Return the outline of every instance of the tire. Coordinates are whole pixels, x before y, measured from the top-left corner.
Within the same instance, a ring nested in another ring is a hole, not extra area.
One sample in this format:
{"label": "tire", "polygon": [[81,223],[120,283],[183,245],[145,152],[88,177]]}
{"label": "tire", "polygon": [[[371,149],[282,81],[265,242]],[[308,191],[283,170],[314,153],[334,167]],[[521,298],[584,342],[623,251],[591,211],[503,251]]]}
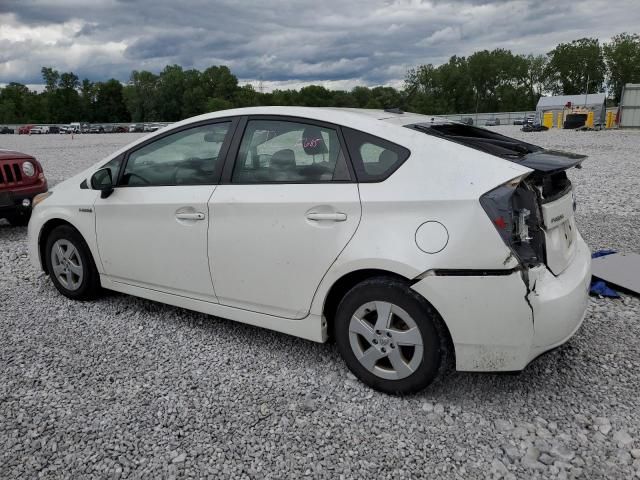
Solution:
{"label": "tire", "polygon": [[27,226],[32,212],[27,212],[25,213],[16,213],[10,214],[6,216],[6,220],[13,226]]}
{"label": "tire", "polygon": [[45,250],[47,270],[56,289],[66,297],[76,300],[88,300],[96,297],[100,289],[99,275],[90,251],[86,243],[80,233],[72,227],[67,225],[62,225],[53,229],[46,240]]}
{"label": "tire", "polygon": [[[403,281],[388,277],[377,277],[362,282],[351,289],[340,302],[335,319],[336,342],[341,355],[352,373],[364,383],[377,390],[391,394],[408,394],[418,392],[432,383],[450,367],[451,350],[448,333],[439,315],[427,301]],[[382,324],[377,322],[380,311],[384,320]]]}

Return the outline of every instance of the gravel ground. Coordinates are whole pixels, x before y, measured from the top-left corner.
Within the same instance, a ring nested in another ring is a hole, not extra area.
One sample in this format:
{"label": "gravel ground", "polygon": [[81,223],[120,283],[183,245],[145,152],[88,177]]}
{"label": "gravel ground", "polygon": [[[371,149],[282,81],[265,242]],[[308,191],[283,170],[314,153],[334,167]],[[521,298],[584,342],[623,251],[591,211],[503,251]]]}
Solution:
{"label": "gravel ground", "polygon": [[[626,295],[620,300],[592,298],[584,326],[567,345],[537,360],[518,376],[454,373],[436,386],[414,396],[399,398],[376,393],[355,380],[340,360],[335,345],[323,345],[119,294],[109,294],[94,303],[71,302],[58,294],[48,279],[30,266],[27,258],[26,229],[0,224],[0,478],[176,478],[192,477],[275,478],[308,476],[318,478],[631,478],[640,475],[640,376],[640,299]],[[639,162],[640,131],[521,133],[511,126],[495,129],[546,146],[590,154],[582,169],[570,171],[577,190],[579,227],[591,247],[640,252]],[[53,185],[135,138],[135,134],[42,137],[0,136],[2,145],[36,155]]]}

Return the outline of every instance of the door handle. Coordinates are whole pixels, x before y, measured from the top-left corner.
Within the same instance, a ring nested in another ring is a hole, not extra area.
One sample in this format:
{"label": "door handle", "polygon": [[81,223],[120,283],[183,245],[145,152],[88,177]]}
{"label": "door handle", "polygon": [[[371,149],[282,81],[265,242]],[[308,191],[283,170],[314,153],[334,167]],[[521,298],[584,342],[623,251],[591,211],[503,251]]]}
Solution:
{"label": "door handle", "polygon": [[204,220],[205,218],[205,214],[200,212],[197,212],[193,213],[176,213],[176,215],[175,215],[177,219],[186,220]]}
{"label": "door handle", "polygon": [[341,222],[347,220],[347,214],[339,212],[333,213],[321,213],[311,212],[306,215],[307,220],[318,221],[330,221]]}

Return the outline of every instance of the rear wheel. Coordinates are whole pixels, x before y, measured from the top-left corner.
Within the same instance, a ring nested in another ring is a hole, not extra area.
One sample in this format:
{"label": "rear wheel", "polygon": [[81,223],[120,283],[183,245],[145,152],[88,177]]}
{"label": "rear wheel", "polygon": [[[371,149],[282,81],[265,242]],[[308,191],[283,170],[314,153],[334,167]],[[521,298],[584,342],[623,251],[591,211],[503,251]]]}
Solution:
{"label": "rear wheel", "polygon": [[367,280],[357,285],[347,293],[340,303],[336,317],[336,341],[341,354],[350,370],[362,381],[373,388],[388,393],[406,394],[421,390],[433,382],[448,364],[448,347],[446,334],[440,317],[424,298],[415,292],[404,282],[391,278],[380,277]]}
{"label": "rear wheel", "polygon": [[54,284],[58,291],[69,298],[83,300],[95,297],[100,287],[99,276],[89,249],[81,235],[72,227],[67,225],[63,225],[55,228],[50,234],[46,242],[46,257],[47,269]]}

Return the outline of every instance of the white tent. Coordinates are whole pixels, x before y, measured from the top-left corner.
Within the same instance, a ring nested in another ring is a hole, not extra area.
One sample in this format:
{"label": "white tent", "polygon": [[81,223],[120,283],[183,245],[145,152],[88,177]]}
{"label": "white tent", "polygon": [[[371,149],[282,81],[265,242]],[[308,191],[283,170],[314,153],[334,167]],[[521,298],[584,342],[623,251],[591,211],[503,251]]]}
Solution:
{"label": "white tent", "polygon": [[541,97],[538,102],[536,109],[536,123],[541,124],[544,112],[554,112],[554,125],[556,124],[557,118],[557,112],[562,112],[565,107],[570,103],[572,107],[584,107],[594,112],[594,125],[599,125],[604,126],[606,119],[606,95],[603,93],[598,93],[594,94],[568,95]]}

